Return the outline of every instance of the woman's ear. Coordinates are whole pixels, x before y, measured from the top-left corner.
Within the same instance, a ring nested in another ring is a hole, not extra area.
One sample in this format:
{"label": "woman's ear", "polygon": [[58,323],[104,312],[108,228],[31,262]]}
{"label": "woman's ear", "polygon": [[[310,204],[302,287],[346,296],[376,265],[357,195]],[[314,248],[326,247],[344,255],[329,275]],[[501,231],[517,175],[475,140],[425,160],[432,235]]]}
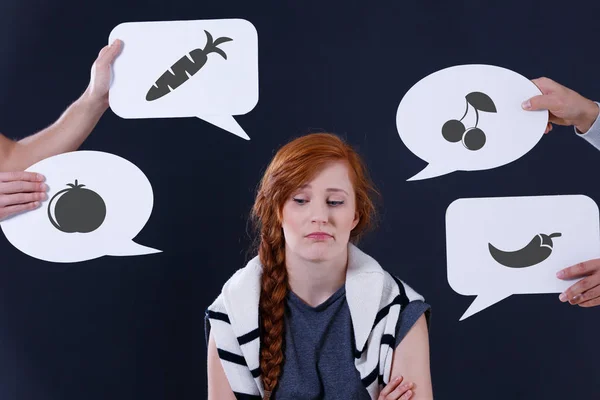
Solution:
{"label": "woman's ear", "polygon": [[360,220],[360,216],[358,212],[355,213],[355,219],[354,217],[352,228],[351,230],[353,230],[358,224]]}

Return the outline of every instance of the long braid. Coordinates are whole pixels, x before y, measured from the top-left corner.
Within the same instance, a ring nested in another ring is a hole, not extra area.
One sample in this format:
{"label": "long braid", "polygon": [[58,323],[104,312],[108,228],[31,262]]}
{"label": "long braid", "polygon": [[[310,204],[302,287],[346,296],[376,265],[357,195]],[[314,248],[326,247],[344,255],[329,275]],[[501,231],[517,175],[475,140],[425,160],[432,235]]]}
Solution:
{"label": "long braid", "polygon": [[278,210],[272,208],[268,188],[263,186],[264,191],[260,191],[253,210],[259,232],[258,255],[263,268],[261,279],[261,291],[259,305],[261,328],[260,339],[261,343],[260,360],[260,366],[265,394],[265,399],[269,399],[276,387],[281,374],[284,357],[284,323],[285,301],[288,290],[288,277],[285,265],[285,241],[279,220]]}
{"label": "long braid", "polygon": [[262,238],[259,249],[259,255],[263,268],[261,280],[261,293],[259,306],[261,318],[261,350],[260,365],[265,393],[265,397],[267,400],[277,385],[281,373],[284,356],[283,350],[284,342],[284,320],[285,300],[288,290],[288,277],[284,262],[285,256],[282,231],[272,232],[272,239]]}

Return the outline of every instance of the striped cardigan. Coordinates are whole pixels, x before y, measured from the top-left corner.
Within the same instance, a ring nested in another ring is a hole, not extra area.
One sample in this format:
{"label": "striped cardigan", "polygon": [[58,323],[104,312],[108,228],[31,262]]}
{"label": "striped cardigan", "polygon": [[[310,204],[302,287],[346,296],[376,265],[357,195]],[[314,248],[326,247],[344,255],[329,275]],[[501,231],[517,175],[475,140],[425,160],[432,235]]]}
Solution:
{"label": "striped cardigan", "polygon": [[[349,244],[348,265],[345,284],[347,301],[350,310],[355,342],[355,366],[371,398],[376,399],[380,391],[389,380],[395,340],[396,327],[401,309],[413,300],[424,300],[421,296],[403,282],[388,273],[372,258],[353,245]],[[262,268],[259,260],[256,256],[243,268],[238,270],[224,285],[221,293],[206,312],[207,333],[212,332],[227,379],[237,399],[261,399],[264,394],[259,363],[260,340],[259,317],[260,279]]]}

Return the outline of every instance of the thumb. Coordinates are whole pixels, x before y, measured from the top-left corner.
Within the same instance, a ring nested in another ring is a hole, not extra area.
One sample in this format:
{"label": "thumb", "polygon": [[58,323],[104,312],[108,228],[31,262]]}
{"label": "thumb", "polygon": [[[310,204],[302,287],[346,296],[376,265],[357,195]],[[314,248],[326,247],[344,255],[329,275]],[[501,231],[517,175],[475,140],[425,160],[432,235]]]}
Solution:
{"label": "thumb", "polygon": [[556,100],[553,96],[549,95],[539,95],[531,98],[522,103],[522,108],[529,111],[544,110],[552,110],[557,105]]}
{"label": "thumb", "polygon": [[106,47],[106,51],[100,56],[101,59],[104,64],[110,65],[120,53],[122,46],[123,42],[121,40],[117,39],[111,44],[112,45]]}

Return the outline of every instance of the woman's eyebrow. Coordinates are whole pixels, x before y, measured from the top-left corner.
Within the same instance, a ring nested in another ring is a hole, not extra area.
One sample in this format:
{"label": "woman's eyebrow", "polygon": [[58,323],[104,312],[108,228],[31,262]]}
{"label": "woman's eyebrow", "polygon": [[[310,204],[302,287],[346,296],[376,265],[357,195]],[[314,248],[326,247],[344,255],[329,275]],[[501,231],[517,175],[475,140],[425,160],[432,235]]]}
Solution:
{"label": "woman's eyebrow", "polygon": [[[343,189],[339,188],[327,188],[326,191],[329,192],[342,192],[348,195],[348,192]],[[304,184],[306,185],[302,185],[298,190],[307,189],[311,189],[311,185],[309,184]]]}
{"label": "woman's eyebrow", "polygon": [[349,194],[344,190],[340,188],[327,188],[326,191],[329,192],[342,192],[346,194],[347,195]]}

